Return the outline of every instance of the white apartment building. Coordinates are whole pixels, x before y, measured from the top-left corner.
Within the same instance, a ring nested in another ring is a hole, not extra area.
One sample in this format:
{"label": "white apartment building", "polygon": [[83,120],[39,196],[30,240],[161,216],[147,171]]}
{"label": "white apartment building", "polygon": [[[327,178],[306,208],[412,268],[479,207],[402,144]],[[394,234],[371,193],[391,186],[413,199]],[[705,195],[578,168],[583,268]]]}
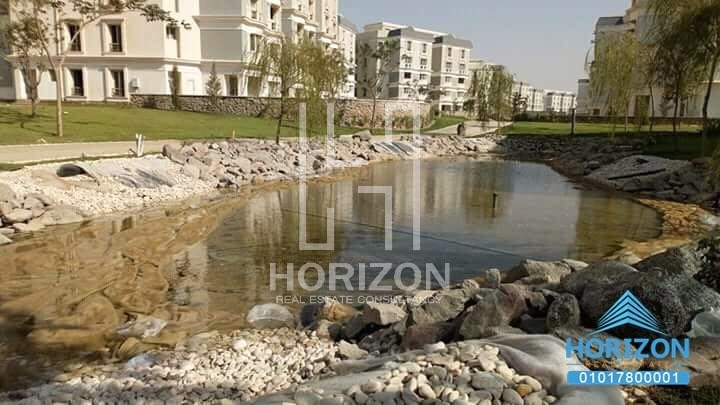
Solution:
{"label": "white apartment building", "polygon": [[[426,101],[432,92],[438,95],[434,101],[441,110],[453,111],[461,107],[465,99],[469,77],[469,66],[472,43],[444,33],[403,25],[385,22],[365,25],[363,32],[357,36],[358,47],[366,44],[375,49],[381,41],[396,41],[399,45],[399,51],[393,58],[387,82],[380,97],[382,98]],[[369,97],[371,93],[364,85],[366,78],[379,68],[376,63],[373,67],[373,61],[358,60],[358,97]]]}
{"label": "white apartment building", "polygon": [[[340,48],[339,37],[338,0],[148,0],[171,12],[173,17],[189,24],[189,29],[168,26],[162,22],[149,22],[136,11],[106,16],[83,28],[67,56],[63,73],[65,99],[71,101],[90,101],[127,102],[132,93],[170,95],[175,67],[179,73],[179,92],[183,95],[203,95],[213,64],[222,79],[223,96],[278,96],[277,86],[272,78],[264,82],[248,66],[262,41],[275,41],[283,37],[296,38],[301,35],[315,38],[330,48]],[[7,78],[7,65],[0,64],[0,99],[27,99],[20,69],[10,65],[10,79]],[[52,100],[56,98],[55,74],[42,70],[39,91],[40,100]],[[60,29],[67,41],[79,28],[76,17],[71,9],[66,9],[60,21]],[[354,54],[354,44],[349,40],[344,42],[346,55]]]}
{"label": "white apartment building", "polygon": [[344,58],[346,62],[346,67],[348,71],[345,87],[341,96],[345,98],[356,98],[356,69],[357,71],[356,50],[358,29],[355,25],[343,16],[338,16],[339,20],[338,40],[340,48],[343,53]]}
{"label": "white apartment building", "polygon": [[576,95],[574,93],[570,92],[551,90],[547,90],[545,94],[545,111],[555,113],[566,114],[570,113],[573,108],[575,108]]}
{"label": "white apartment building", "polygon": [[470,41],[460,39],[448,34],[435,37],[433,47],[431,89],[438,93],[436,102],[440,111],[447,112],[461,111],[466,97],[468,83],[470,78],[468,66],[473,45]]}
{"label": "white apartment building", "polygon": [[518,95],[525,104],[524,112],[540,112],[545,111],[545,90],[536,88],[526,83],[520,82],[515,82],[513,86],[513,96]]}
{"label": "white apartment building", "polygon": [[[637,36],[640,41],[647,40],[647,34],[652,30],[652,18],[649,14],[648,5],[651,0],[631,0],[629,7],[622,16],[600,17],[596,24],[594,34],[594,44],[598,43],[608,36],[614,33],[623,33],[630,32]],[[696,93],[681,102],[679,109],[681,117],[698,118],[702,116],[702,107],[704,95],[707,87],[707,79],[703,76],[699,87]],[[595,115],[607,115],[607,108],[597,101],[597,97],[593,97],[589,94],[590,82],[579,81],[578,96],[587,91],[587,107],[582,108],[583,113]],[[635,93],[629,107],[629,116],[635,116],[637,108],[641,106],[648,106],[647,116],[651,116],[650,97],[650,90],[644,89]],[[709,117],[714,118],[720,118],[720,71],[713,81],[712,96],[709,105]],[[659,87],[653,90],[656,116],[672,116],[672,102],[666,104],[663,109],[663,89]],[[586,101],[579,101],[579,107],[583,105]]]}

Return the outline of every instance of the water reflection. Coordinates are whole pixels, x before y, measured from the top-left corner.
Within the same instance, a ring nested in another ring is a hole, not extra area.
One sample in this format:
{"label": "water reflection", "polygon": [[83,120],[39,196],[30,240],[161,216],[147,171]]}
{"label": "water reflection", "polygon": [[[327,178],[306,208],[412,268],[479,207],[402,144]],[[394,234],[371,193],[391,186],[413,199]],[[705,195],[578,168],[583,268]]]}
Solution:
{"label": "water reflection", "polygon": [[[412,162],[396,162],[360,169],[351,177],[308,185],[308,242],[326,242],[326,208],[335,208],[334,251],[304,251],[299,249],[299,187],[291,186],[260,193],[248,199],[228,199],[193,209],[154,210],[138,215],[59,228],[0,249],[0,365],[0,388],[14,386],[24,374],[31,376],[42,365],[89,353],[106,357],[127,357],[154,344],[172,345],[185,335],[205,330],[243,327],[243,315],[256,303],[274,301],[277,296],[327,294],[327,284],[319,292],[287,291],[286,282],[279,282],[279,290],[270,291],[270,264],[276,264],[281,273],[290,262],[296,268],[310,261],[328,269],[330,263],[349,263],[356,268],[362,263],[414,263],[423,269],[428,262],[441,268],[448,262],[453,282],[468,278],[489,267],[507,268],[525,257],[546,260],[569,257],[592,261],[611,253],[624,238],[645,239],[657,236],[661,225],[657,214],[650,209],[603,192],[582,190],[546,167],[534,164],[495,161],[439,160],[421,162],[419,211],[421,216],[421,251],[412,249]],[[140,314],[167,319],[170,325],[157,337],[143,340],[121,339],[112,332],[120,324]],[[382,195],[357,194],[360,185],[392,186],[393,251],[385,251],[385,203]],[[367,269],[368,283],[381,270]],[[497,205],[493,207],[493,195],[497,195]],[[338,293],[347,293],[342,284]]]}

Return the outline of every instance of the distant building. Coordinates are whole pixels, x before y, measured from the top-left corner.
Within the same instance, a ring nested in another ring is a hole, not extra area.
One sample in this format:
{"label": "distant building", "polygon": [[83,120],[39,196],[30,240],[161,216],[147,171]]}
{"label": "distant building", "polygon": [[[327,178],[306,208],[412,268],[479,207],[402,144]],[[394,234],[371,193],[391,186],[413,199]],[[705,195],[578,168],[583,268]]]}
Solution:
{"label": "distant building", "polygon": [[435,101],[440,111],[447,112],[461,111],[466,97],[467,87],[469,80],[469,72],[468,65],[473,45],[470,41],[459,39],[450,34],[435,37],[433,47],[431,89],[437,93]]}
{"label": "distant building", "polygon": [[357,69],[356,58],[356,39],[358,31],[357,27],[343,16],[338,16],[340,23],[339,22],[338,41],[348,70],[348,74],[343,92],[340,96],[346,98],[354,98],[356,95],[356,78],[355,73]]}
{"label": "distant building", "polygon": [[576,95],[571,92],[548,90],[545,94],[545,99],[544,103],[546,112],[555,113],[566,114],[570,113],[573,108],[575,108]]}
{"label": "distant building", "polygon": [[[366,44],[374,50],[381,41],[396,41],[399,45],[399,52],[393,56],[392,67],[383,92],[378,96],[382,98],[426,101],[433,94],[433,102],[443,111],[457,111],[464,104],[469,77],[469,65],[472,43],[449,34],[403,25],[385,22],[365,25],[363,33],[358,34],[358,48]],[[373,60],[358,60],[358,97],[370,97],[371,93],[364,83],[378,68]]]}
{"label": "distant building", "polygon": [[590,79],[581,79],[578,81],[577,104],[577,115],[596,115],[598,114],[594,114],[591,108]]}
{"label": "distant building", "polygon": [[528,84],[521,82],[515,82],[512,91],[514,98],[517,94],[525,105],[524,112],[541,112],[545,110],[545,91],[534,87]]}

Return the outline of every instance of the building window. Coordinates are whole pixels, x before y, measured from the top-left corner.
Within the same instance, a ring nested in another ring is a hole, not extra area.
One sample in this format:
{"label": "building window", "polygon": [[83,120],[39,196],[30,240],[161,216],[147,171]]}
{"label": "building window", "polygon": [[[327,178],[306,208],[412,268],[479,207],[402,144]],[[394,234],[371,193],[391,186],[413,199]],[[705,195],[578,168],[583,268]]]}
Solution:
{"label": "building window", "polygon": [[459,78],[458,81],[459,84],[465,84],[465,78]]}
{"label": "building window", "polygon": [[453,48],[452,47],[448,47],[447,51],[447,55],[448,57],[452,57],[453,52]]}
{"label": "building window", "polygon": [[421,58],[420,61],[420,69],[427,69],[427,62],[428,62],[426,58]]}
{"label": "building window", "polygon": [[445,79],[445,83],[448,84],[452,83],[452,78],[448,76],[446,76]]}
{"label": "building window", "polygon": [[405,87],[407,88],[403,88],[403,92],[404,96],[408,97],[412,95],[412,90],[413,89]]}
{"label": "building window", "polygon": [[412,73],[410,72],[404,72],[404,79],[412,79]]}
{"label": "building window", "polygon": [[227,95],[233,97],[238,96],[238,77],[235,75],[227,75],[226,78]]}
{"label": "building window", "polygon": [[422,73],[420,74],[419,75],[419,79],[420,81],[424,81],[427,80],[427,74]]}
{"label": "building window", "polygon": [[452,66],[453,68],[452,62],[446,62],[445,69],[445,71],[449,73],[452,72]]}
{"label": "building window", "polygon": [[108,24],[109,42],[109,52],[123,52],[122,29],[121,24]]}
{"label": "building window", "polygon": [[166,29],[166,38],[170,40],[174,40],[176,41],[178,37],[178,27],[171,26],[167,26]]}
{"label": "building window", "polygon": [[412,51],[412,41],[407,41],[406,44],[406,50],[408,51]]}
{"label": "building window", "polygon": [[404,67],[409,69],[412,68],[412,57],[407,56],[403,56],[403,61]]}
{"label": "building window", "polygon": [[81,69],[69,69],[70,77],[72,82],[70,87],[71,89],[71,95],[77,97],[84,97],[85,95],[84,81],[83,72]]}
{"label": "building window", "polygon": [[112,82],[111,83],[111,97],[125,97],[125,79],[123,70],[111,70],[110,74]]}
{"label": "building window", "polygon": [[57,75],[55,70],[54,69],[50,69],[48,70],[50,77],[50,78],[52,82],[56,82],[57,78]]}
{"label": "building window", "polygon": [[258,48],[260,40],[260,36],[256,34],[250,34],[250,51],[254,52],[258,50]]}
{"label": "building window", "polygon": [[427,54],[428,46],[428,44],[424,43],[422,45],[422,52],[423,54]]}
{"label": "building window", "polygon": [[258,3],[258,0],[252,0],[250,1],[251,5],[251,18],[257,20],[258,18],[258,11],[257,7]]}
{"label": "building window", "polygon": [[67,23],[66,25],[68,40],[71,41],[70,47],[70,51],[77,52],[81,52],[82,50],[81,38],[79,33],[80,29],[79,25],[74,23]]}
{"label": "building window", "polygon": [[466,70],[466,65],[464,64],[460,64],[459,66],[459,70],[460,74],[465,74]]}
{"label": "building window", "polygon": [[461,51],[461,59],[465,59],[466,55],[466,51],[467,50],[463,49]]}

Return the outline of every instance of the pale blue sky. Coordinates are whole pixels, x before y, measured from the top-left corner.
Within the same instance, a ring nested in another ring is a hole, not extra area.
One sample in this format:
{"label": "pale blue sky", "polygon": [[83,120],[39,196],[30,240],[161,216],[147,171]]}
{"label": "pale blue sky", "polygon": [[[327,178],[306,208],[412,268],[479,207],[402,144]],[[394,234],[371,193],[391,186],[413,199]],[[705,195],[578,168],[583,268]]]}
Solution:
{"label": "pale blue sky", "polygon": [[578,78],[585,77],[584,68],[585,56],[589,48],[595,23],[599,16],[623,15],[631,0],[384,0],[340,0],[341,13],[356,24],[361,31],[363,26],[371,22],[384,21],[406,24],[439,31],[452,33],[459,37],[471,40],[474,45],[472,57],[506,65],[519,79],[541,88],[576,91]]}

